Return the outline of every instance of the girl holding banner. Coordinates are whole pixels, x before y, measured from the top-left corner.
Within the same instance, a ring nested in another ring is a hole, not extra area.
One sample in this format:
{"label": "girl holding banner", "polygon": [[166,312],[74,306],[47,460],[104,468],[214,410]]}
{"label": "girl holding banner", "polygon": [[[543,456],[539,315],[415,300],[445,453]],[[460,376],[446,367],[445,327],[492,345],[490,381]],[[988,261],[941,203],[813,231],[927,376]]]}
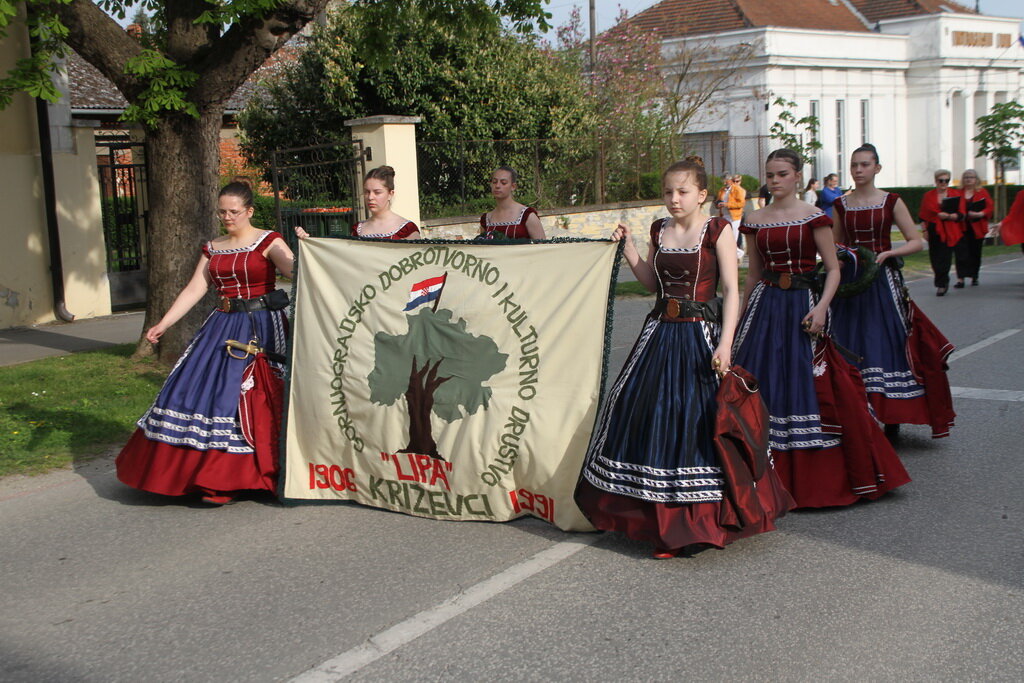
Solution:
{"label": "girl holding banner", "polygon": [[507,239],[529,239],[542,240],[546,237],[536,209],[516,202],[513,197],[517,187],[518,173],[508,166],[501,166],[493,172],[490,183],[492,195],[496,202],[496,208],[490,212],[482,214],[480,218],[480,237],[484,239],[493,239],[499,235]]}
{"label": "girl holding banner", "polygon": [[[739,309],[738,268],[734,236],[727,218],[707,218],[699,211],[707,196],[707,176],[699,156],[669,166],[663,175],[664,198],[671,217],[653,223],[647,261],[640,258],[627,226],[619,225],[611,239],[625,241],[624,256],[639,281],[660,297],[599,414],[576,493],[576,501],[597,529],[621,531],[633,539],[654,543],[656,559],[673,558],[685,547],[699,544],[721,547],[738,538],[774,529],[774,519],[787,511],[793,504],[769,466],[746,484],[747,502],[735,506],[719,440],[721,426],[728,416],[718,407],[724,389],[736,390],[739,402],[761,407],[754,379],[739,367],[730,372],[731,350]],[[766,460],[767,443],[758,455],[752,448],[747,455]],[[720,282],[723,299],[714,297]]]}
{"label": "girl holding banner", "polygon": [[[363,193],[370,219],[357,223],[353,228],[353,235],[360,238],[398,240],[419,238],[419,230],[417,225],[391,210],[391,206],[395,191],[394,177],[396,171],[390,166],[385,165],[370,170],[364,178]],[[310,235],[302,227],[294,226],[295,233],[302,240]]]}

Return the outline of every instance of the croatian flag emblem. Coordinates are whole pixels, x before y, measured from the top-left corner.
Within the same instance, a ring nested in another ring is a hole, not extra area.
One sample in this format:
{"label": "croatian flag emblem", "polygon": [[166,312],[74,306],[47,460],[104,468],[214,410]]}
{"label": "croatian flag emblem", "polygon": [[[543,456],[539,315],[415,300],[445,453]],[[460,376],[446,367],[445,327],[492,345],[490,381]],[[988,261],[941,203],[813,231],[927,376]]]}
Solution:
{"label": "croatian flag emblem", "polygon": [[447,273],[441,276],[427,279],[416,283],[412,285],[409,295],[409,300],[403,310],[408,311],[412,310],[426,303],[439,299],[446,281]]}

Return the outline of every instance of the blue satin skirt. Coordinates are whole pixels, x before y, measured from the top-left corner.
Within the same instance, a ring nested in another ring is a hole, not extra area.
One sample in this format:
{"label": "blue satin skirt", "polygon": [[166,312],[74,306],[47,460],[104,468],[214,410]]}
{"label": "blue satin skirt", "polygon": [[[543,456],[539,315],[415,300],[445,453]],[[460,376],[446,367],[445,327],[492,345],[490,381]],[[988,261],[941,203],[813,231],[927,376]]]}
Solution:
{"label": "blue satin skirt", "polygon": [[655,503],[692,503],[720,501],[722,497],[722,477],[713,445],[718,378],[711,366],[711,356],[718,337],[718,327],[702,322],[665,322],[650,317],[609,394],[598,418],[585,461],[583,478],[596,489]]}
{"label": "blue satin skirt", "polygon": [[770,447],[775,450],[818,449],[839,445],[839,438],[822,432],[821,415],[814,383],[814,364],[812,338],[800,327],[804,318],[816,303],[816,296],[808,289],[785,290],[761,282],[753,290],[738,330],[732,361],[745,368],[759,380],[761,392],[770,416]]}

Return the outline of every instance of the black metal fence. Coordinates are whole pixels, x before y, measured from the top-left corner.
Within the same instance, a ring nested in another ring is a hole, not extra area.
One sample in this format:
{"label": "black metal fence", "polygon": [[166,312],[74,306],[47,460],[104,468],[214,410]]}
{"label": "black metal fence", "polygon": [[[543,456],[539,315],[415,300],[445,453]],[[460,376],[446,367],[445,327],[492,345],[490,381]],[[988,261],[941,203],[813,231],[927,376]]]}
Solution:
{"label": "black metal fence", "polygon": [[361,180],[365,172],[365,156],[361,140],[351,142],[278,150],[273,153],[272,174],[277,229],[294,248],[297,244],[292,226],[301,226],[313,236],[349,235],[353,225],[365,216],[361,201]]}
{"label": "black metal fence", "polygon": [[107,256],[107,271],[113,273],[141,270],[145,267],[145,227],[148,210],[148,199],[144,145],[130,140],[127,135],[109,135],[96,138],[98,172],[101,189],[102,217]]}
{"label": "black metal fence", "polygon": [[658,200],[661,195],[660,179],[662,171],[675,160],[694,154],[702,156],[710,178],[727,173],[742,173],[761,178],[765,158],[773,147],[773,141],[766,136],[730,136],[724,132],[683,136],[681,153],[674,153],[669,141],[648,142],[617,138],[486,140],[417,143],[421,216],[426,219],[473,215],[493,207],[488,185],[491,173],[498,166],[511,166],[519,175],[517,200],[538,208],[548,209],[642,200]]}
{"label": "black metal fence", "polygon": [[148,187],[145,144],[133,141],[124,131],[103,131],[97,133],[95,140],[97,151],[97,168],[100,186],[101,214],[106,254],[107,272],[112,308],[118,310],[138,306],[146,302]]}

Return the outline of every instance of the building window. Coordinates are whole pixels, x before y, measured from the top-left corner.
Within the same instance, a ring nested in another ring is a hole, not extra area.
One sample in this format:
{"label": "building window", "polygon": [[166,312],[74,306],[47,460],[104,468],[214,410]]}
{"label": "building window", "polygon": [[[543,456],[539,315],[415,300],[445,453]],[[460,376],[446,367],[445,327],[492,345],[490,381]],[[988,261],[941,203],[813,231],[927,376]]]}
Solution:
{"label": "building window", "polygon": [[869,100],[863,98],[860,102],[861,135],[861,144],[868,143],[870,135],[869,119],[870,117],[870,109]]}
{"label": "building window", "polygon": [[[812,139],[816,141],[820,140],[821,128],[822,123],[821,119],[820,102],[817,100],[810,100],[810,115],[815,118],[817,122],[816,127],[817,131]],[[814,151],[814,174],[817,178],[822,176],[822,161],[820,148]]]}
{"label": "building window", "polygon": [[836,172],[839,176],[840,186],[843,182],[843,173],[845,165],[844,159],[845,155],[844,141],[845,113],[845,100],[836,100]]}

